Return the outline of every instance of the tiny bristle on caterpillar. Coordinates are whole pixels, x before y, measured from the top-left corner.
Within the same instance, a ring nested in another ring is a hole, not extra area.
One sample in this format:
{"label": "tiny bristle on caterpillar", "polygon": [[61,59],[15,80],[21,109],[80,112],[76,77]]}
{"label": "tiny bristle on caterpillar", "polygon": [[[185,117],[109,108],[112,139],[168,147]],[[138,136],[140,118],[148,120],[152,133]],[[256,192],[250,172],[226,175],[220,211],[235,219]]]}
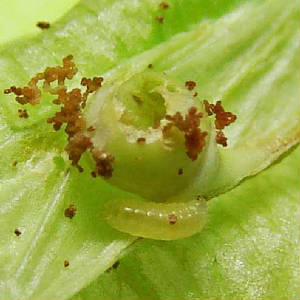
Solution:
{"label": "tiny bristle on caterpillar", "polygon": [[132,199],[114,199],[105,204],[103,212],[106,220],[112,227],[120,231],[128,233],[132,235],[147,238],[162,240],[174,240],[190,236],[200,231],[204,226],[206,218],[206,201],[202,198],[188,202],[178,203],[167,203],[145,202]]}

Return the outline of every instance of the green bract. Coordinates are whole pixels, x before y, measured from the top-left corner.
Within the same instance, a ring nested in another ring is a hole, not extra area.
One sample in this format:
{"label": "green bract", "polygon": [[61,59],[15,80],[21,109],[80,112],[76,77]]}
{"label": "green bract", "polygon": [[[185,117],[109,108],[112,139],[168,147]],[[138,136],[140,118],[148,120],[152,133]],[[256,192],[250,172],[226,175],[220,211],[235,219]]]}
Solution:
{"label": "green bract", "polygon": [[[66,137],[63,131],[57,133],[44,121],[58,110],[47,97],[43,97],[41,106],[27,107],[29,119],[18,119],[17,110],[21,107],[9,96],[0,94],[0,299],[158,299],[299,299],[299,151],[288,150],[299,141],[299,1],[271,0],[223,1],[169,0],[169,9],[161,11],[156,0],[102,0],[82,0],[47,31],[2,45],[0,52],[0,89],[25,85],[30,77],[50,66],[58,65],[63,57],[72,53],[80,72],[71,84],[76,86],[81,77],[103,76],[105,85],[126,81],[135,75],[146,71],[150,62],[156,74],[166,73],[168,80],[172,78],[182,87],[187,80],[195,80],[200,100],[207,99],[211,102],[222,100],[224,107],[238,115],[237,121],[225,131],[228,141],[228,148],[219,148],[219,168],[214,181],[202,179],[195,188],[201,189],[206,197],[212,198],[208,203],[208,221],[202,232],[187,239],[169,242],[141,239],[132,247],[137,239],[112,228],[102,218],[103,207],[112,199],[143,198],[118,188],[99,178],[92,180],[89,173],[90,161],[88,157],[81,162],[86,172],[80,173],[71,166],[65,154]],[[22,1],[22,16],[27,8],[28,16],[15,19],[9,5],[16,3],[12,0],[0,3],[9,9],[7,14],[1,7],[1,32],[10,30],[10,26],[2,25],[20,22],[35,25],[37,18],[30,19],[30,13],[36,12],[36,6]],[[64,217],[64,211],[72,203],[78,209],[73,220]],[[119,268],[104,272],[123,256]],[[157,22],[157,16],[164,16],[164,23]],[[145,126],[152,122],[148,114]],[[15,229],[20,229],[21,235],[14,235]],[[69,260],[69,266],[64,268],[64,260]]]}

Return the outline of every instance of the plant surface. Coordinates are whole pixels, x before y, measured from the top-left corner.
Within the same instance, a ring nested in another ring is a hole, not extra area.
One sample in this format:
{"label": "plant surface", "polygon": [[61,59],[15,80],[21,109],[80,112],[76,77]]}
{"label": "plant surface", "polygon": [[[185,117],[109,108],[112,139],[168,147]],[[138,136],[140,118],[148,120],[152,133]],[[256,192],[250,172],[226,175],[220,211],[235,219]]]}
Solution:
{"label": "plant surface", "polygon": [[[109,184],[100,178],[92,179],[88,171],[80,173],[71,166],[64,148],[68,140],[63,131],[56,132],[45,120],[54,115],[58,108],[52,105],[53,96],[44,95],[40,106],[26,106],[29,118],[19,118],[20,105],[9,95],[0,95],[0,223],[0,299],[267,299],[299,299],[299,150],[295,149],[299,136],[299,12],[297,1],[228,1],[168,0],[169,8],[160,7],[161,1],[148,0],[142,1],[103,1],[85,0],[76,4],[47,30],[7,42],[0,47],[0,90],[13,86],[24,86],[29,79],[49,66],[59,65],[63,57],[72,54],[79,71],[69,85],[74,88],[81,77],[103,76],[104,83],[114,79],[131,77],[152,67],[154,72],[164,73],[184,86],[187,81],[195,81],[199,99],[208,99],[211,103],[221,99],[224,106],[238,116],[237,122],[224,130],[228,140],[228,146],[220,151],[222,164],[213,182],[201,181],[203,191],[213,197],[208,203],[208,221],[202,232],[185,239],[168,242],[140,239],[112,229],[101,217],[102,205],[113,198],[129,197],[133,195]],[[1,24],[9,24],[11,15],[0,12]],[[88,158],[82,157],[82,167],[88,169]],[[33,26],[39,19],[33,14]]]}

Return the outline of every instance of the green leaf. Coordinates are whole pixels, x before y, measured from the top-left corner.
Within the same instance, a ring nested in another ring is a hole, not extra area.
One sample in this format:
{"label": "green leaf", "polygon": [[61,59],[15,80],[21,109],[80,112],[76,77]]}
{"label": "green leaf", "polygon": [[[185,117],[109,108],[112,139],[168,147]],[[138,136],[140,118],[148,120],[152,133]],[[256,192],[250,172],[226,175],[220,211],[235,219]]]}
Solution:
{"label": "green leaf", "polygon": [[1,17],[0,20],[0,43],[6,43],[14,39],[23,37],[26,35],[31,35],[39,33],[40,29],[35,26],[37,22],[42,21],[50,22],[50,25],[60,17],[75,4],[79,0],[67,0],[63,1],[55,0],[51,1],[43,0],[39,1],[33,0],[27,0],[25,6],[23,0],[16,0],[12,1],[8,0],[2,0],[0,4]]}
{"label": "green leaf", "polygon": [[[200,5],[198,0],[170,0],[170,9],[162,12],[158,8],[158,1],[98,1],[91,0],[80,2],[67,14],[48,30],[28,39],[19,40],[3,46],[0,51],[0,90],[14,84],[23,86],[31,76],[48,66],[58,64],[66,54],[73,54],[80,71],[73,84],[82,76],[94,76],[104,72],[105,82],[142,71],[152,62],[156,71],[162,71],[182,82],[192,79],[198,82],[200,96],[212,100],[223,99],[226,108],[238,113],[238,122],[225,132],[229,137],[230,147],[222,152],[222,167],[220,175],[207,193],[214,196],[232,187],[245,177],[256,173],[267,166],[297,141],[299,104],[298,14],[298,4],[294,1],[208,1]],[[5,299],[67,299],[84,287],[122,256],[135,239],[112,229],[101,220],[101,207],[106,200],[127,194],[100,180],[92,180],[88,173],[78,174],[77,170],[71,169],[63,151],[66,139],[63,133],[56,133],[44,122],[55,110],[46,96],[41,107],[28,108],[30,119],[19,120],[16,112],[19,107],[9,96],[2,95],[0,105],[0,209],[1,217],[0,238],[0,298]],[[242,252],[248,245],[243,234],[257,235],[258,240],[276,248],[277,239],[265,235],[264,227],[244,226],[243,230],[235,231],[241,220],[241,212],[253,213],[253,217],[260,214],[271,222],[266,225],[266,230],[283,232],[283,227],[277,228],[274,218],[282,212],[282,206],[272,206],[265,198],[273,193],[266,180],[262,180],[260,188],[266,190],[265,196],[250,204],[258,184],[251,178],[247,181],[249,192],[234,210],[235,202],[229,195],[242,189],[243,185],[211,203],[214,217],[204,233],[189,239],[193,251],[185,257],[183,252],[185,241],[178,242],[178,247],[170,270],[182,274],[176,267],[176,259],[188,262],[183,277],[190,272],[195,272],[191,258],[206,266],[201,253],[211,258],[216,251],[228,253],[231,249],[223,240],[230,237],[237,256],[243,256],[252,267],[248,285],[253,286],[256,282],[255,272],[263,260],[270,259],[262,254],[252,259],[253,252]],[[238,270],[233,274],[225,265],[226,260],[221,257],[221,270],[210,269],[211,280],[203,287],[202,298],[226,295],[227,299],[251,297],[241,290],[246,277],[236,285],[228,285],[227,275],[240,276]],[[281,239],[284,258],[291,263],[287,266],[281,256],[277,267],[294,280],[297,276],[289,275],[297,270],[293,253],[286,250],[299,242],[294,235],[293,244],[286,239]],[[171,256],[173,243],[154,243],[159,250],[146,258],[151,249],[141,244],[134,251],[143,258],[143,253],[137,250],[145,251],[145,263]],[[144,298],[174,298],[167,286],[155,292],[146,281],[136,293],[137,285],[132,290],[132,296]],[[288,187],[286,215],[295,213],[295,188]],[[292,296],[296,284],[292,283],[287,292],[280,287],[277,294],[269,294],[272,299],[285,298],[285,292]],[[78,214],[71,220],[64,217],[64,209],[70,204],[75,204]],[[116,292],[103,282],[102,298],[117,297],[111,294]],[[271,274],[269,283],[264,281],[263,289],[278,284],[277,274]],[[190,287],[187,277],[183,298],[194,298],[193,294],[188,294]],[[192,284],[191,291],[199,293],[199,277]],[[207,248],[198,245],[201,235],[206,235]],[[165,23],[160,25],[156,20],[158,14],[164,15]],[[134,271],[140,262],[129,256]],[[220,290],[215,291],[212,284],[219,279]],[[18,237],[12,233],[17,227],[23,233]],[[260,210],[260,202],[270,204],[268,208]],[[135,274],[132,270],[130,285],[135,285]],[[175,280],[167,271],[164,280]],[[291,234],[295,232],[297,224],[291,223]],[[71,266],[64,268],[63,260],[69,260]],[[130,298],[131,294],[122,291],[120,296]],[[285,167],[282,173],[289,174],[291,168]],[[114,278],[109,278],[111,284],[119,284]],[[18,161],[17,166],[12,166],[13,161]],[[220,229],[220,235],[214,233]]]}

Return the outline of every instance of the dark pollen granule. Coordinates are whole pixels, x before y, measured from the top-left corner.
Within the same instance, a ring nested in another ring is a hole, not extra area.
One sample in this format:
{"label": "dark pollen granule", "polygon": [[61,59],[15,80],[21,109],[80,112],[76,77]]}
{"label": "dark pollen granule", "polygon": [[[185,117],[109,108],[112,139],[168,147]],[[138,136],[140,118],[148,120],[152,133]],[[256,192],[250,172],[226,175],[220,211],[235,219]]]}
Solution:
{"label": "dark pollen granule", "polygon": [[158,22],[159,23],[161,24],[164,23],[164,17],[160,16],[157,16],[156,19]]}
{"label": "dark pollen granule", "polygon": [[112,266],[113,269],[117,269],[119,266],[120,265],[120,261],[116,261]]}
{"label": "dark pollen granule", "polygon": [[183,173],[183,169],[181,168],[179,169],[178,170],[178,175],[182,175]]}
{"label": "dark pollen granule", "polygon": [[71,219],[75,216],[77,208],[76,210],[76,207],[72,204],[70,205],[69,206],[69,207],[64,210],[64,214],[66,218],[67,217]]}
{"label": "dark pollen granule", "polygon": [[92,126],[91,126],[86,129],[88,130],[86,131],[91,132],[95,131],[95,128]]}
{"label": "dark pollen granule", "polygon": [[188,90],[193,90],[196,86],[196,82],[189,80],[191,81],[187,81],[185,82],[185,86],[186,86]]}
{"label": "dark pollen granule", "polygon": [[64,267],[68,267],[69,265],[69,261],[68,260],[64,260]]}
{"label": "dark pollen granule", "polygon": [[21,231],[19,229],[15,229],[14,233],[15,233],[16,236],[20,236],[21,235]]}
{"label": "dark pollen granule", "polygon": [[146,141],[147,140],[143,137],[141,137],[137,139],[137,143],[140,144],[144,144]]}
{"label": "dark pollen granule", "polygon": [[140,105],[141,103],[142,105],[143,101],[141,97],[134,95],[132,96],[135,102]]}
{"label": "dark pollen granule", "polygon": [[36,26],[43,30],[45,29],[49,29],[50,27],[50,23],[45,21],[40,21],[38,22],[37,22]]}
{"label": "dark pollen granule", "polygon": [[108,273],[110,272],[114,269],[117,269],[119,267],[120,263],[120,261],[116,261],[116,262],[104,272]]}

